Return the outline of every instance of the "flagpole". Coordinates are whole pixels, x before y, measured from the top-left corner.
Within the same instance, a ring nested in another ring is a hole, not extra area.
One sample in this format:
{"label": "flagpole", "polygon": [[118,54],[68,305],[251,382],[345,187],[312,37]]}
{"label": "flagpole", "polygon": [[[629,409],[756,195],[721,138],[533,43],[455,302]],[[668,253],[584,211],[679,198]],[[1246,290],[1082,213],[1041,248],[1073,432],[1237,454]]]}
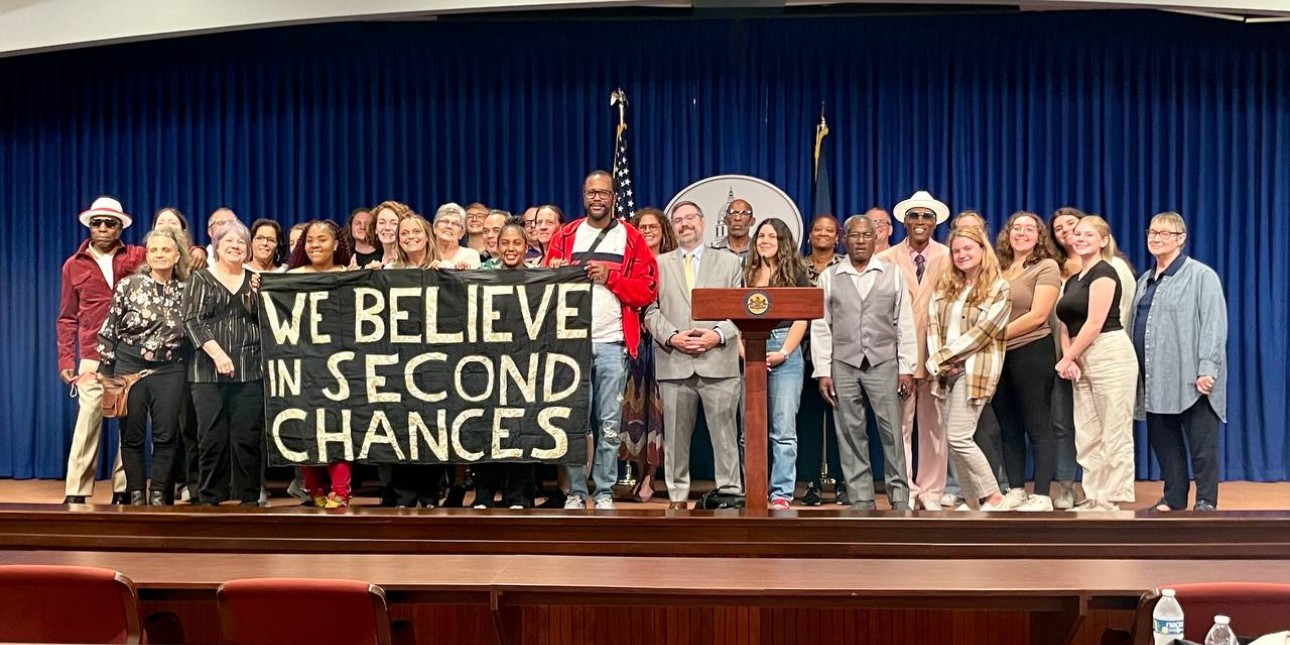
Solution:
{"label": "flagpole", "polygon": [[[622,88],[617,88],[611,93],[609,105],[618,107],[618,122],[616,129],[614,143],[614,151],[611,157],[614,161],[611,169],[613,181],[617,181],[619,171],[617,149],[624,132],[627,128],[625,117],[625,112],[628,102],[625,92]],[[618,217],[616,191],[615,198],[611,207],[611,213],[613,217]]]}

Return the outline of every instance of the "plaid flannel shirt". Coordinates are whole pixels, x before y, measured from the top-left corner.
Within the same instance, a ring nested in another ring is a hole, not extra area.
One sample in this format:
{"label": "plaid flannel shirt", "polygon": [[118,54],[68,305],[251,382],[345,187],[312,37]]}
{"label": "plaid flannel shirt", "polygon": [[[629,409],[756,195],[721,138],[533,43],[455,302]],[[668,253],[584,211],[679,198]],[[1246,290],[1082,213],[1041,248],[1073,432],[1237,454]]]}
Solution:
{"label": "plaid flannel shirt", "polygon": [[[1005,334],[1011,311],[1010,290],[1008,283],[1001,278],[996,280],[989,296],[977,305],[964,304],[962,320],[958,321],[949,320],[954,305],[938,290],[932,297],[929,313],[927,369],[932,380],[932,394],[938,398],[945,398],[949,392],[944,374],[952,364],[964,367],[968,388],[968,397],[972,400],[989,399],[993,394],[999,380],[1005,353]],[[959,324],[960,334],[952,343],[946,341],[950,324]]]}

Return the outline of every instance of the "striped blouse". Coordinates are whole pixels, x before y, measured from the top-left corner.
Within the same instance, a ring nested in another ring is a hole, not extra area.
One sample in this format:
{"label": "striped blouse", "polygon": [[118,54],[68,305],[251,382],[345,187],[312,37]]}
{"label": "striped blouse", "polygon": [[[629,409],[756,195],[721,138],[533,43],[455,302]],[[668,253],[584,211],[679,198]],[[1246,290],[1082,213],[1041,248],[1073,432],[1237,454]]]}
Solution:
{"label": "striped blouse", "polygon": [[[245,270],[243,282],[236,293],[232,293],[206,268],[194,273],[188,281],[184,301],[184,325],[195,348],[195,357],[189,362],[188,381],[198,383],[226,383],[255,381],[263,378],[261,339],[257,303],[250,285],[252,272]],[[209,340],[215,340],[235,364],[233,377],[218,375],[212,358],[201,348]]]}

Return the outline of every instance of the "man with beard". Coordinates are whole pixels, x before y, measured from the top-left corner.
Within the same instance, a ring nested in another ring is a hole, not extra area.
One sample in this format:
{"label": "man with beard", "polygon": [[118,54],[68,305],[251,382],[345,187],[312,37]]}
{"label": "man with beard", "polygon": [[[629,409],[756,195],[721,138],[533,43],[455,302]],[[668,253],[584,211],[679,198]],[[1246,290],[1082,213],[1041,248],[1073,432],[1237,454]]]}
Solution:
{"label": "man with beard", "polygon": [[[56,326],[59,375],[63,382],[75,387],[79,409],[67,466],[64,504],[84,504],[93,493],[103,417],[101,407],[103,388],[96,376],[99,367],[98,334],[108,314],[116,282],[134,272],[146,259],[146,248],[120,243],[121,234],[133,221],[116,199],[101,197],[79,216],[80,222],[90,230],[90,236],[63,265],[60,305]],[[113,504],[127,503],[126,482],[119,449],[113,467]]]}
{"label": "man with beard", "polygon": [[[552,236],[546,258],[547,266],[581,265],[593,283],[591,334],[593,357],[591,373],[593,433],[600,434],[595,443],[592,475],[595,485],[595,509],[613,509],[612,485],[619,479],[617,471],[623,394],[628,376],[628,355],[635,359],[640,339],[640,309],[655,301],[658,289],[658,266],[645,240],[635,227],[612,216],[614,195],[612,178],[608,172],[599,169],[586,176],[583,189],[585,216],[564,226]],[[587,466],[569,465],[570,490],[564,508],[585,509],[588,496]]]}
{"label": "man with beard", "polygon": [[659,257],[660,283],[658,300],[646,310],[645,325],[660,348],[655,355],[655,368],[664,417],[664,468],[671,509],[686,509],[690,489],[690,443],[700,402],[703,407],[713,446],[716,483],[719,493],[742,494],[736,417],[741,395],[740,363],[736,327],[729,321],[695,321],[692,317],[691,291],[695,288],[735,288],[741,284],[741,263],[735,255],[703,247],[704,223],[701,208],[692,202],[683,202],[674,206],[670,217],[680,248]]}
{"label": "man with beard", "polygon": [[871,220],[859,215],[847,219],[845,241],[848,259],[826,269],[817,282],[824,292],[825,306],[823,319],[812,320],[812,347],[814,370],[821,396],[836,409],[836,430],[843,474],[854,510],[875,510],[873,478],[870,464],[865,407],[867,400],[874,410],[883,449],[886,491],[893,510],[902,510],[910,503],[901,427],[901,402],[911,395],[917,348],[913,313],[904,277],[894,265],[873,257],[875,234]]}
{"label": "man with beard", "polygon": [[723,220],[727,229],[727,235],[713,242],[711,247],[731,252],[738,256],[741,260],[745,258],[751,249],[752,245],[750,234],[756,221],[751,204],[744,199],[736,199],[731,202]]}
{"label": "man with beard", "polygon": [[[931,381],[926,370],[928,317],[931,298],[941,275],[950,265],[948,248],[932,239],[935,228],[949,218],[949,208],[926,191],[919,191],[893,208],[895,218],[905,226],[906,239],[877,256],[879,260],[899,267],[903,272],[909,298],[913,307],[918,356],[914,368],[912,394],[904,400],[903,427],[906,461],[912,502],[917,499],[925,510],[941,510],[940,499],[946,484],[948,464],[948,447],[936,401],[931,393]],[[916,421],[919,438],[919,454],[916,475],[912,471],[912,438]]]}

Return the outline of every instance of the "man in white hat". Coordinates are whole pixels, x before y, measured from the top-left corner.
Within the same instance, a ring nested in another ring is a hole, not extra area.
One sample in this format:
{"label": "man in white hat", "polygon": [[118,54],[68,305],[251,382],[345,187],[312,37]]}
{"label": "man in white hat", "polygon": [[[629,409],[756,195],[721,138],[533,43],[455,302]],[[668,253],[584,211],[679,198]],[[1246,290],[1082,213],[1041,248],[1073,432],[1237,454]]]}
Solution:
{"label": "man in white hat", "polygon": [[[131,225],[132,218],[123,211],[119,202],[111,197],[101,197],[79,216],[80,222],[90,229],[90,236],[62,266],[60,307],[56,325],[59,360],[59,375],[64,382],[75,387],[79,408],[68,464],[64,504],[85,503],[93,493],[95,466],[97,462],[102,422],[101,402],[103,391],[96,376],[100,358],[97,349],[97,335],[107,315],[117,281],[135,271],[146,260],[146,248],[121,243],[120,238],[123,230]],[[118,447],[113,470],[113,503],[125,503],[125,478]]]}
{"label": "man in white hat", "polygon": [[[903,431],[911,506],[919,505],[926,510],[941,510],[939,500],[947,483],[948,449],[937,404],[930,391],[931,382],[926,371],[928,314],[931,299],[941,275],[950,265],[949,249],[932,238],[935,228],[949,219],[949,208],[926,191],[918,191],[909,198],[897,204],[893,210],[894,218],[904,225],[906,239],[877,256],[882,260],[894,264],[902,270],[913,306],[918,358],[915,367],[913,393],[903,401]],[[919,455],[916,471],[913,466],[912,439],[916,419],[919,436]]]}

